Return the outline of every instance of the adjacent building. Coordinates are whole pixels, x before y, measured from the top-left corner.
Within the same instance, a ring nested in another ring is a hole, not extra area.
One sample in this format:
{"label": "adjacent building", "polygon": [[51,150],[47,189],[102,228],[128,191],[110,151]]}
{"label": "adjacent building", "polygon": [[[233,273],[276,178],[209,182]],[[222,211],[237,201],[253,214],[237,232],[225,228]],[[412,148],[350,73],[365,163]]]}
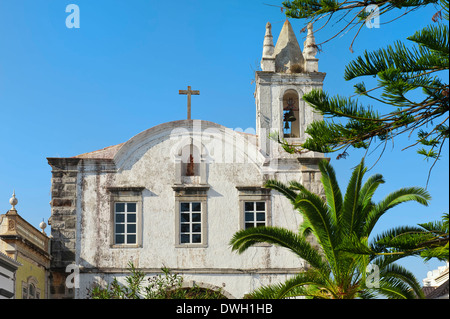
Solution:
{"label": "adjacent building", "polygon": [[441,266],[434,270],[427,273],[427,278],[423,279],[423,290],[427,299],[449,299],[449,263],[447,262],[445,266]]}
{"label": "adjacent building", "polygon": [[[19,215],[15,207],[18,202],[14,192],[12,199],[10,199],[11,209],[5,214],[0,215],[0,271],[5,275],[0,277],[0,294],[11,299],[13,293],[16,299],[45,299],[49,297],[49,291],[48,287],[50,272],[50,240],[44,231],[46,225],[43,221],[40,225],[41,231],[35,228]],[[14,284],[14,290],[10,287]]]}
{"label": "adjacent building", "polygon": [[16,290],[15,284],[16,282],[16,272],[18,268],[23,265],[18,262],[4,254],[5,253],[0,252],[0,299],[14,299]]}

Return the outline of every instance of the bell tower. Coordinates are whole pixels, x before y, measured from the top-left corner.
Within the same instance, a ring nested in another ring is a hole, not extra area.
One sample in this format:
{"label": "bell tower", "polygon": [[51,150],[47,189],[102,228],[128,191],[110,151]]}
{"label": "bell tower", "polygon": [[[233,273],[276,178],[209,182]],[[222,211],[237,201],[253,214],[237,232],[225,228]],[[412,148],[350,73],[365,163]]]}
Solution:
{"label": "bell tower", "polygon": [[314,113],[311,107],[302,100],[303,95],[314,89],[322,89],[326,73],[318,72],[318,61],[315,57],[317,49],[311,23],[307,27],[308,31],[302,52],[290,22],[286,20],[279,35],[276,46],[274,46],[270,22],[266,26],[261,64],[261,71],[257,71],[255,76],[256,84],[255,96],[256,106],[256,132],[258,136],[261,149],[271,158],[277,158],[290,157],[287,153],[281,150],[278,143],[274,143],[267,137],[271,133],[277,133],[291,144],[298,144],[306,141],[305,128],[314,121],[322,119],[321,115]]}

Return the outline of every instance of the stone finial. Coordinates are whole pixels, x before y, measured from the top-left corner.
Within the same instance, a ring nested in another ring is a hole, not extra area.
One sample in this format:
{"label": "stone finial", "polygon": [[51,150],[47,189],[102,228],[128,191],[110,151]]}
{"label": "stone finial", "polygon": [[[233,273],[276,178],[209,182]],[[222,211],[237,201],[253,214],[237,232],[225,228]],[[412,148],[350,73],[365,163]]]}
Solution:
{"label": "stone finial", "polygon": [[317,53],[318,52],[316,42],[315,44],[315,39],[313,31],[313,25],[312,23],[308,23],[307,28],[307,35],[306,39],[304,43],[304,51],[303,49],[304,58],[307,59],[315,58],[315,57]]}
{"label": "stone finial", "polygon": [[276,72],[285,73],[301,73],[304,65],[304,60],[303,55],[294,32],[290,23],[287,19],[283,26],[277,41],[274,52],[275,58],[275,68]]}
{"label": "stone finial", "polygon": [[318,51],[318,48],[316,44],[313,29],[313,25],[312,23],[308,23],[307,28],[307,35],[306,39],[304,43],[304,48],[303,53],[305,61],[305,66],[304,68],[306,72],[318,72],[318,59],[315,57]]}
{"label": "stone finial", "polygon": [[264,39],[263,50],[263,58],[272,58],[273,56],[274,50],[273,37],[271,31],[271,26],[270,22],[267,22],[266,27],[266,31]]}
{"label": "stone finial", "polygon": [[275,71],[275,67],[274,50],[273,37],[271,31],[271,25],[269,21],[266,25],[266,31],[264,39],[263,49],[263,53],[261,63],[261,67],[262,71],[274,72]]}
{"label": "stone finial", "polygon": [[18,203],[18,199],[15,196],[15,191],[14,189],[12,197],[10,198],[9,203],[12,205],[11,210],[16,210],[15,207]]}
{"label": "stone finial", "polygon": [[41,229],[43,234],[47,234],[45,232],[45,227],[46,229],[47,225],[44,221],[44,218],[43,221],[39,224],[39,228]]}

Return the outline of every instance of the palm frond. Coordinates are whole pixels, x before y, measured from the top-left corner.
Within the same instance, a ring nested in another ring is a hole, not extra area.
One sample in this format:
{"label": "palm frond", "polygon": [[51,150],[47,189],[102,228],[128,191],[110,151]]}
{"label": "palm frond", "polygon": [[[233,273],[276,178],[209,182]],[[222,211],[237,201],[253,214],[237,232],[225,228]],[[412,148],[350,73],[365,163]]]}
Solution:
{"label": "palm frond", "polygon": [[416,296],[410,288],[409,286],[404,283],[400,280],[395,278],[391,278],[387,280],[380,279],[380,287],[373,291],[386,297],[389,299],[416,299]]}
{"label": "palm frond", "polygon": [[289,189],[294,190],[299,190],[297,191],[303,192],[308,191],[302,184],[296,181],[293,181],[289,182]]}
{"label": "palm frond", "polygon": [[298,194],[294,207],[300,211],[308,220],[315,236],[322,247],[331,265],[337,263],[337,258],[335,253],[336,239],[336,227],[332,224],[329,211],[326,204],[318,195],[308,192]]}
{"label": "palm frond", "polygon": [[337,251],[341,251],[349,253],[356,255],[374,255],[375,253],[374,251],[370,249],[367,244],[365,239],[360,237],[355,234],[357,233],[349,233],[351,234],[346,234],[345,238],[343,240],[336,248]]}
{"label": "palm frond", "polygon": [[420,284],[412,273],[403,267],[397,264],[391,264],[380,270],[380,277],[384,280],[390,280],[391,278],[395,278],[399,280],[403,283],[409,286],[410,289],[414,292],[417,297],[422,299],[425,298],[423,291]]}
{"label": "palm frond", "polygon": [[360,203],[363,208],[368,207],[372,200],[373,195],[380,185],[385,183],[385,181],[382,175],[380,174],[375,174],[369,177],[369,178],[364,184],[361,189],[360,194]]}
{"label": "palm frond", "polygon": [[305,217],[307,216],[303,216],[303,220],[301,224],[299,226],[299,235],[305,238],[311,234],[314,234],[314,231],[309,220]]}
{"label": "palm frond", "polygon": [[265,183],[264,187],[278,191],[291,201],[293,205],[297,196],[297,193],[291,189],[286,185],[276,180],[269,180]]}
{"label": "palm frond", "polygon": [[414,201],[419,203],[425,206],[428,206],[428,203],[431,198],[429,194],[425,189],[418,187],[409,187],[400,189],[391,193],[387,196],[373,208],[371,212],[368,214],[363,233],[367,236],[369,236],[373,228],[381,216],[385,214],[388,210],[402,203],[410,201]]}
{"label": "palm frond", "polygon": [[249,297],[253,299],[281,299],[302,296],[316,298],[330,298],[331,294],[328,289],[328,284],[318,272],[314,270],[310,270],[306,272],[301,273],[290,279],[284,282],[265,286],[251,293]]}
{"label": "palm frond", "polygon": [[350,234],[354,231],[358,230],[360,225],[361,217],[359,213],[360,211],[360,202],[359,200],[360,196],[360,192],[362,185],[362,180],[367,169],[364,165],[364,158],[360,163],[353,171],[352,175],[348,184],[346,192],[344,197],[343,210],[343,222],[346,228],[344,231]]}
{"label": "palm frond", "polygon": [[320,161],[319,164],[319,168],[321,172],[321,181],[324,188],[327,204],[330,210],[330,215],[333,219],[333,223],[337,226],[341,223],[341,219],[342,205],[343,201],[341,192],[337,181],[336,174],[332,166],[326,161]]}
{"label": "palm frond", "polygon": [[321,256],[311,245],[311,244],[302,237],[289,230],[279,227],[258,227],[242,230],[235,233],[230,242],[233,251],[237,251],[240,255],[250,247],[258,243],[268,243],[283,247],[288,249],[299,257],[305,260],[313,267],[320,269],[324,269],[328,267],[322,260]]}

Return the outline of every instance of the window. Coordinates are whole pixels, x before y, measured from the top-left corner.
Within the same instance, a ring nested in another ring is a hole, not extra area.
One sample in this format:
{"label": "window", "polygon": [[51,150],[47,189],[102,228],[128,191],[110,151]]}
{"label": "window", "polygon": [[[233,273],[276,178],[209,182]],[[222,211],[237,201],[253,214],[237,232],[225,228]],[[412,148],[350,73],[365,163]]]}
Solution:
{"label": "window", "polygon": [[137,244],[137,203],[115,203],[115,244]]}
{"label": "window", "polygon": [[264,226],[270,226],[272,222],[271,217],[271,200],[270,189],[268,189],[256,186],[237,186],[239,193],[239,203],[240,229],[246,229]]}
{"label": "window", "polygon": [[21,284],[22,290],[22,299],[40,299],[40,294],[41,290],[38,288],[38,282],[36,278],[32,276],[31,276],[29,277],[28,277],[27,281],[22,281],[22,286]]}
{"label": "window", "polygon": [[175,193],[175,230],[175,247],[180,248],[204,248],[208,246],[207,239],[207,193],[210,186],[180,186],[173,186]]}
{"label": "window", "polygon": [[202,242],[202,221],[201,202],[181,202],[180,205],[180,244],[187,244],[192,243],[197,244]]}
{"label": "window", "polygon": [[142,246],[142,223],[143,197],[142,193],[145,188],[143,187],[108,187],[107,189],[110,194],[111,215],[110,230],[109,235],[111,248],[136,248]]}
{"label": "window", "polygon": [[265,226],[266,224],[266,203],[259,201],[244,201],[244,213],[245,225],[245,229],[256,227]]}

